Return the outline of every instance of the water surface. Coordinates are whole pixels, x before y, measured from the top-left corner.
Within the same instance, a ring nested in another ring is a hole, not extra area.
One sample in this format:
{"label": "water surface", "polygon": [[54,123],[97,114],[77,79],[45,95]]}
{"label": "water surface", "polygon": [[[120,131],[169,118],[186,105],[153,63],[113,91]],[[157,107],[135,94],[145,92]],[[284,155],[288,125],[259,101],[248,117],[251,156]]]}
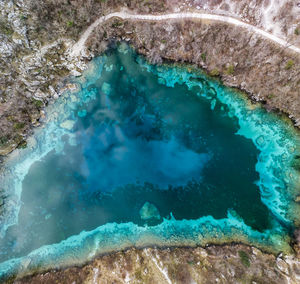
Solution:
{"label": "water surface", "polygon": [[[9,227],[0,243],[0,261],[24,256],[44,245],[54,244],[85,231],[99,230],[104,225],[113,224],[118,231],[116,243],[139,236],[138,230],[146,230],[148,235],[162,240],[161,231],[154,233],[167,224],[172,224],[174,244],[183,243],[184,238],[197,242],[199,236],[194,235],[199,231],[204,239],[209,232],[201,229],[211,226],[219,233],[232,237],[239,234],[255,238],[262,242],[281,243],[275,238],[269,238],[273,234],[285,238],[290,222],[282,195],[285,186],[293,181],[282,181],[289,172],[289,158],[295,151],[294,141],[281,122],[273,126],[276,118],[257,107],[248,105],[241,97],[203,75],[175,67],[160,67],[150,66],[128,49],[122,47],[94,60],[94,66],[81,78],[74,81],[80,88],[79,92],[66,95],[54,106],[55,128],[60,128],[59,134],[49,131],[54,124],[48,123],[37,141],[38,152],[27,166],[26,170],[22,167],[20,182],[21,200],[17,223]],[[286,170],[275,177],[278,164]],[[181,224],[194,227],[194,231],[185,227]],[[120,224],[132,224],[124,229]],[[102,248],[98,240],[97,250]],[[268,137],[270,133],[275,137]]]}

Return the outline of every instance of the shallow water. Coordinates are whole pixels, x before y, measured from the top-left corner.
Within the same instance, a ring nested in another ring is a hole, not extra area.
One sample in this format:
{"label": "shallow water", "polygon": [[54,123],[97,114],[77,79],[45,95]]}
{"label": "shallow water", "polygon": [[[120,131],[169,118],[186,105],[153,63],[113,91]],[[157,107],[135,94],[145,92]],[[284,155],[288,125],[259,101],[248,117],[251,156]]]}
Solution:
{"label": "shallow water", "polygon": [[[272,117],[262,110],[250,107],[240,114],[243,120],[234,113],[238,98],[234,101],[236,95],[232,94],[233,103],[226,101],[226,96],[221,97],[224,86],[210,84],[209,78],[174,68],[158,68],[150,66],[128,49],[120,48],[94,61],[94,66],[87,75],[74,81],[82,87],[77,94],[71,94],[61,110],[57,108],[58,115],[62,111],[66,114],[57,120],[61,127],[67,128],[65,135],[57,136],[61,147],[50,151],[34,160],[21,180],[22,192],[18,223],[9,227],[0,243],[0,261],[23,256],[44,245],[54,244],[83,231],[90,231],[109,223],[119,224],[131,222],[132,226],[143,227],[154,234],[158,224],[165,225],[168,219],[173,222],[175,236],[184,234],[174,220],[201,220],[207,216],[206,223],[231,217],[238,226],[252,230],[263,242],[266,232],[272,231],[286,236],[285,227],[289,221],[284,214],[286,211],[278,199],[279,193],[275,189],[280,180],[271,179],[268,164],[270,158],[264,159],[270,153],[275,157],[275,149],[282,157],[292,140],[281,126],[263,129],[264,123],[272,125]],[[285,135],[287,140],[281,148],[266,137],[260,136],[255,127],[262,128],[261,132],[272,131],[277,135]],[[118,228],[118,238],[126,240],[128,234],[134,235],[137,229],[131,231],[127,227],[122,238],[122,230]],[[255,121],[250,114],[255,111],[264,118]],[[39,149],[48,137],[45,133]],[[256,132],[258,137],[249,136]],[[222,230],[225,235],[226,223]],[[244,116],[249,112],[249,118]],[[267,186],[272,182],[272,188]],[[194,239],[189,234],[187,238]]]}

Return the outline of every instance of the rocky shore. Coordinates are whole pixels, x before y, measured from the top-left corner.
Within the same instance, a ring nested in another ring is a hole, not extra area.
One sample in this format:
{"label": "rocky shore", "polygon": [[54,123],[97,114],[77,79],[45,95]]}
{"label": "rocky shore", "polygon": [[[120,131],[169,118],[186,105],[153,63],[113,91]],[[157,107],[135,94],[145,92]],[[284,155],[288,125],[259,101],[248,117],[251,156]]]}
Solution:
{"label": "rocky shore", "polygon": [[[228,3],[220,0],[210,1],[127,1],[70,1],[46,1],[40,2],[25,0],[15,3],[10,0],[1,1],[0,35],[1,39],[0,52],[0,72],[1,76],[0,101],[0,157],[6,155],[18,147],[26,147],[26,137],[32,133],[33,127],[38,126],[44,115],[43,108],[59,96],[63,78],[72,75],[79,76],[86,66],[86,62],[119,41],[125,41],[132,45],[139,53],[144,54],[152,63],[160,63],[166,60],[190,63],[202,68],[213,76],[219,76],[226,85],[235,87],[247,92],[252,99],[262,101],[267,109],[275,109],[287,114],[298,127],[300,122],[300,104],[299,87],[300,81],[299,54],[277,45],[254,33],[225,23],[203,20],[171,20],[158,22],[112,19],[98,26],[87,41],[88,52],[79,57],[71,55],[71,48],[82,32],[100,16],[123,9],[129,9],[133,13],[148,13],[157,14],[186,11],[207,12],[235,17],[252,24],[275,33],[290,42],[299,45],[298,28],[300,7],[293,1],[285,1],[280,5],[274,5],[268,1],[255,1],[250,5],[246,5],[246,1],[232,1]],[[265,8],[269,9],[273,19],[266,19]]]}
{"label": "rocky shore", "polygon": [[123,40],[128,42],[141,54],[145,55],[152,63],[159,64],[165,61],[194,64],[206,70],[211,76],[219,76],[225,85],[238,88],[248,93],[250,97],[256,101],[262,101],[267,109],[276,109],[289,115],[294,121],[296,125],[300,126],[300,109],[299,88],[300,74],[299,70],[300,62],[300,56],[292,51],[285,50],[269,41],[262,39],[259,35],[251,34],[244,30],[224,23],[194,20],[172,20],[164,22],[123,21],[118,19],[113,19],[108,23],[100,26],[88,43],[93,54],[101,52],[110,44],[112,38],[116,42]]}
{"label": "rocky shore", "polygon": [[[5,0],[0,3],[1,13],[0,26],[0,155],[2,159],[16,148],[26,147],[26,140],[36,126],[40,125],[45,115],[44,107],[60,96],[64,83],[63,79],[69,76],[79,76],[86,67],[86,63],[94,57],[122,41],[129,43],[139,53],[144,55],[152,62],[158,64],[168,61],[191,64],[205,70],[212,76],[218,77],[227,85],[245,91],[252,100],[262,102],[268,110],[279,111],[289,116],[298,128],[300,124],[300,55],[266,40],[260,36],[229,24],[211,21],[197,20],[172,20],[161,22],[123,20],[118,18],[111,19],[97,27],[87,41],[86,52],[79,57],[70,56],[70,51],[80,34],[100,15],[125,8],[137,13],[158,13],[187,11],[204,11],[237,17],[254,25],[267,30],[300,46],[299,25],[300,5],[295,1],[284,1],[280,7],[271,1],[252,1],[251,7],[246,1],[196,1],[110,1],[18,1]],[[300,265],[297,258],[270,255],[244,245],[228,245],[203,248],[149,249],[133,249],[104,256],[100,256],[90,263],[82,267],[74,267],[57,271],[52,271],[15,281],[15,283],[97,283],[103,283],[202,283],[204,278],[206,283],[254,283],[298,283],[300,279]],[[0,212],[4,205],[0,187]],[[273,17],[264,12],[267,8]]]}
{"label": "rocky shore", "polygon": [[231,245],[199,247],[195,248],[184,248],[162,249],[153,248],[139,249],[132,249],[98,257],[94,260],[82,267],[73,267],[61,270],[55,270],[14,281],[15,284],[28,283],[63,283],[101,283],[105,284],[116,283],[143,283],[147,284],[154,283],[166,284],[175,283],[181,284],[194,283],[290,283],[299,283],[300,277],[300,265],[298,261],[292,257],[282,256],[283,255],[276,256],[264,253],[255,248],[238,244]]}

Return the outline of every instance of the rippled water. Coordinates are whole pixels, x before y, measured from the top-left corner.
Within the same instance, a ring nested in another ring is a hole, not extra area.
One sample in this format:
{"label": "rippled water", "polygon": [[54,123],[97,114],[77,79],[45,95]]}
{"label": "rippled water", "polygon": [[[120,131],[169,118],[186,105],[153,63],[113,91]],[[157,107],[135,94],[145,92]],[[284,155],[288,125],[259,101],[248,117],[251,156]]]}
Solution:
{"label": "rippled water", "polygon": [[[94,60],[92,68],[81,78],[74,81],[80,88],[77,93],[66,95],[52,109],[51,115],[59,117],[53,125],[50,121],[37,137],[36,151],[27,155],[20,170],[16,165],[15,172],[20,177],[14,186],[19,188],[21,201],[17,223],[9,227],[0,243],[0,257],[1,261],[23,256],[42,246],[57,243],[71,236],[96,229],[98,237],[88,237],[98,239],[96,251],[101,251],[100,230],[110,231],[111,244],[103,243],[103,247],[113,246],[130,238],[129,244],[145,243],[166,245],[160,229],[171,224],[169,243],[184,244],[184,239],[200,244],[198,233],[205,239],[215,232],[214,238],[228,236],[234,240],[234,235],[249,235],[259,241],[276,245],[277,239],[269,239],[272,234],[286,237],[286,229],[291,225],[285,204],[288,197],[282,198],[283,180],[290,171],[287,166],[296,148],[294,138],[282,123],[273,127],[276,118],[257,107],[248,105],[236,94],[201,74],[194,73],[175,67],[157,67],[149,65],[127,48],[121,47]],[[8,262],[2,266],[14,270],[17,262]],[[281,167],[287,170],[275,176],[271,165],[277,170]],[[47,254],[52,249],[45,247],[42,254]],[[66,248],[62,244],[61,254],[66,253]],[[109,230],[104,224],[115,224]],[[82,234],[77,239],[85,239]],[[45,255],[42,262],[47,262]]]}

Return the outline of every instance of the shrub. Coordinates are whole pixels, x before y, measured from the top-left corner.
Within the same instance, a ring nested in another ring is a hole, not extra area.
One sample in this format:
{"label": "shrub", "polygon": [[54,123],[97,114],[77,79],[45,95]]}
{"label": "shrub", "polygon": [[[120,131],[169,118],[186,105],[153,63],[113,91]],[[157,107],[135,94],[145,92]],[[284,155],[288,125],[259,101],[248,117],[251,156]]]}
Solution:
{"label": "shrub", "polygon": [[220,74],[218,69],[214,68],[210,73],[211,76],[219,76],[219,74]]}
{"label": "shrub", "polygon": [[294,65],[294,61],[290,59],[290,60],[287,61],[285,68],[287,70],[291,69]]}
{"label": "shrub", "polygon": [[5,34],[7,36],[11,36],[14,32],[14,30],[12,28],[2,21],[0,21],[0,33]]}
{"label": "shrub", "polygon": [[234,66],[233,65],[229,65],[226,70],[225,73],[228,75],[232,75],[234,72]]}
{"label": "shrub", "polygon": [[6,136],[1,136],[0,139],[0,145],[5,145],[9,140],[10,139]]}
{"label": "shrub", "polygon": [[73,26],[74,24],[74,22],[72,21],[68,21],[67,24],[68,29],[69,28]]}
{"label": "shrub", "polygon": [[298,28],[297,27],[294,31],[295,36],[296,35],[299,35],[300,33],[300,29]]}
{"label": "shrub", "polygon": [[22,14],[21,16],[20,14],[20,20],[24,21],[25,20],[28,18],[26,16]]}
{"label": "shrub", "polygon": [[112,25],[113,28],[118,28],[118,27],[122,26],[122,22],[118,21],[115,21]]}
{"label": "shrub", "polygon": [[205,52],[201,54],[201,58],[205,63],[206,61],[206,53]]}
{"label": "shrub", "polygon": [[248,254],[246,252],[239,250],[241,251],[238,251],[239,256],[243,265],[247,267],[250,267],[250,260]]}
{"label": "shrub", "polygon": [[17,148],[21,149],[25,149],[27,146],[27,142],[24,140],[22,140],[17,147]]}
{"label": "shrub", "polygon": [[17,122],[13,125],[14,129],[18,130],[24,128],[25,127],[25,123],[21,122]]}
{"label": "shrub", "polygon": [[42,107],[43,106],[43,102],[41,100],[33,99],[33,103],[38,109]]}

